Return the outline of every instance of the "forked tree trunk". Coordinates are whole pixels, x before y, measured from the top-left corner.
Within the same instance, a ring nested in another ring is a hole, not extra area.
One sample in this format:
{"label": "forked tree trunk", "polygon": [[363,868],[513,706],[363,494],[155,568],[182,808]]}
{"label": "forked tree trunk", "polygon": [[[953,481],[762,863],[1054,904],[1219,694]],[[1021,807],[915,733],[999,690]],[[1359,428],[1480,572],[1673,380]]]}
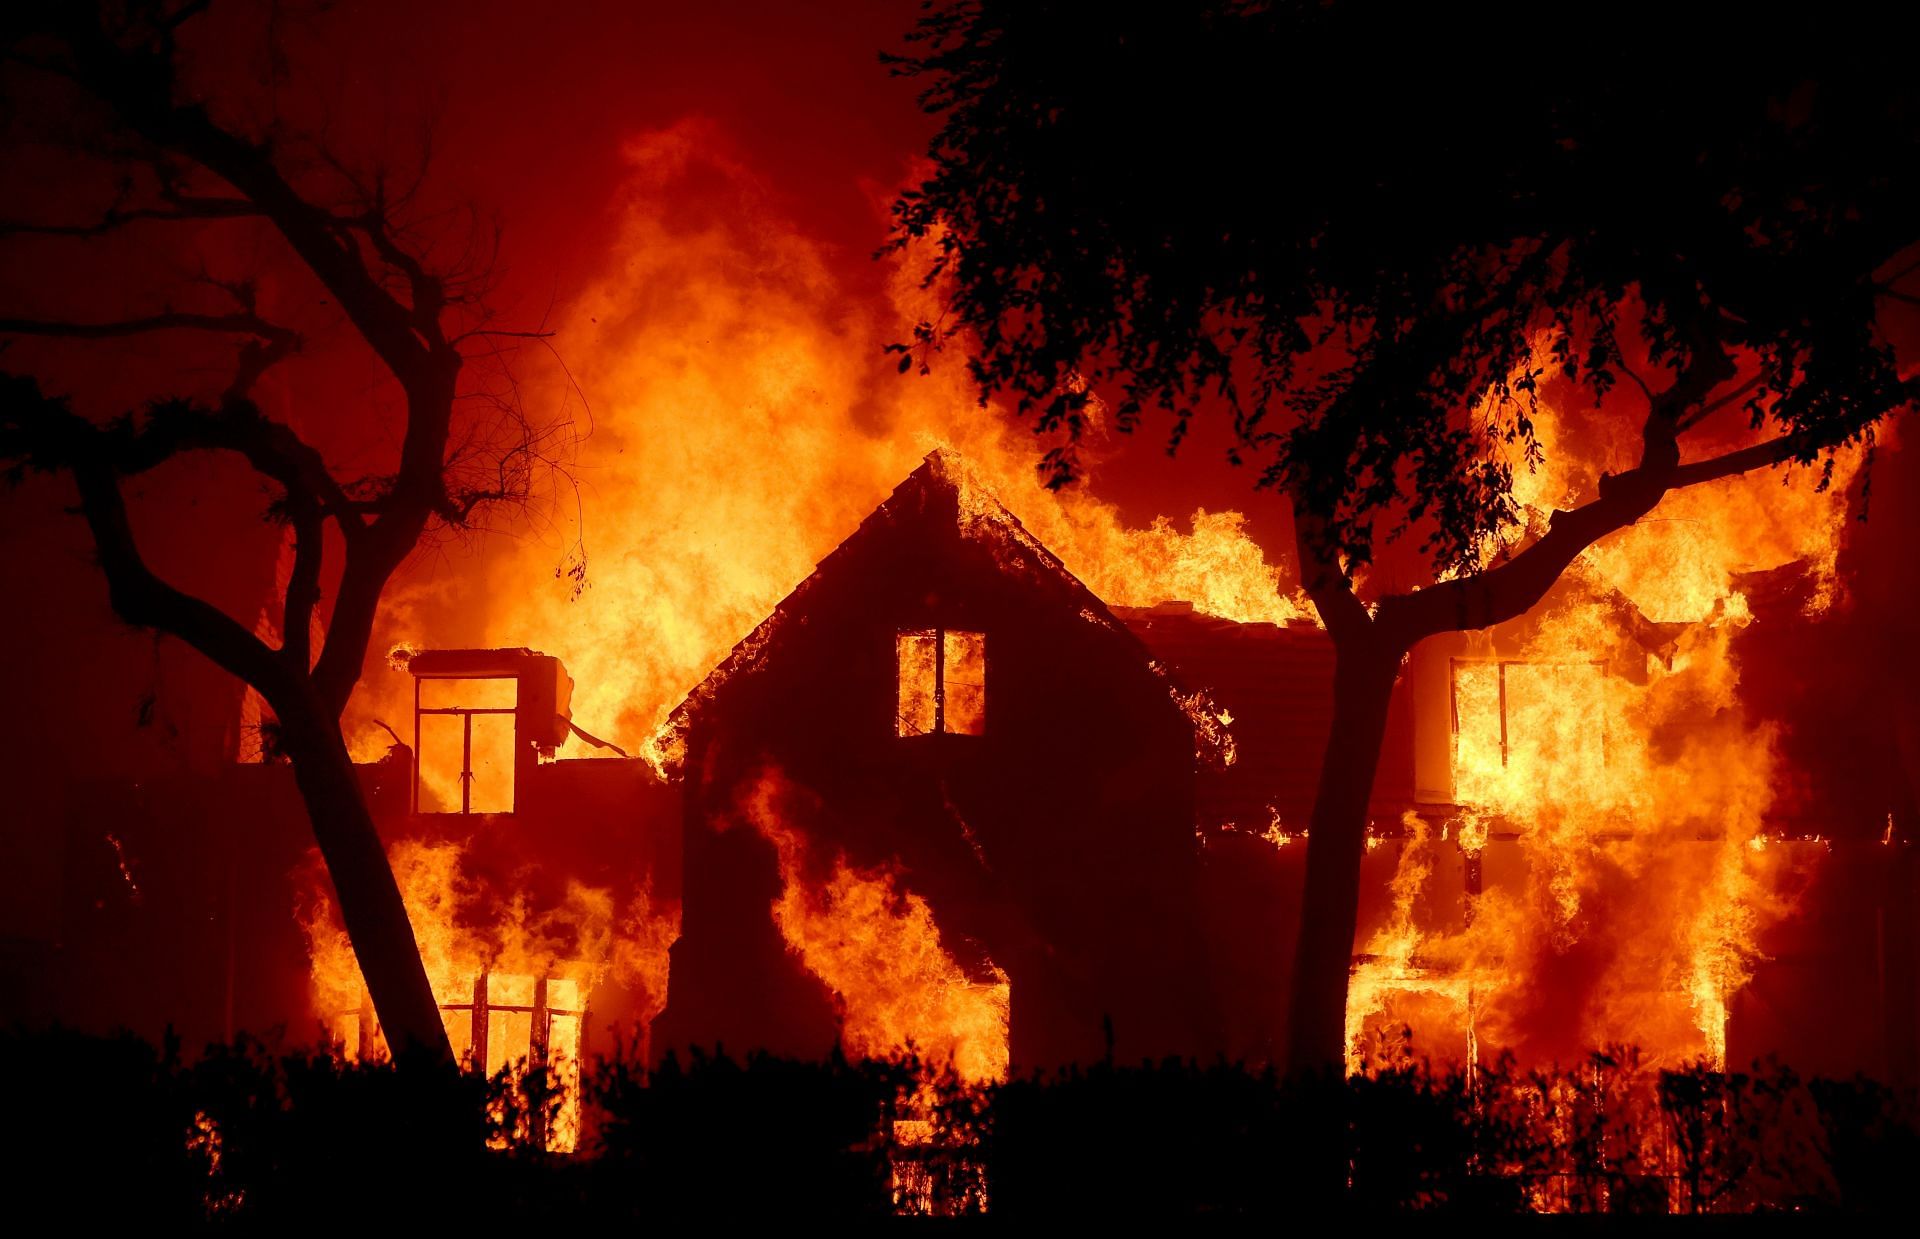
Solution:
{"label": "forked tree trunk", "polygon": [[1345,1053],[1345,1012],[1370,798],[1385,732],[1391,693],[1402,653],[1368,636],[1336,644],[1333,718],[1310,822],[1301,917],[1289,1014],[1288,1063],[1295,1075],[1336,1073],[1343,1068]]}
{"label": "forked tree trunk", "polygon": [[316,702],[275,703],[298,786],[309,814],[312,830],[332,881],[345,928],[365,980],[384,1035],[396,1059],[407,1057],[452,1062],[451,1048],[394,875],[339,728]]}

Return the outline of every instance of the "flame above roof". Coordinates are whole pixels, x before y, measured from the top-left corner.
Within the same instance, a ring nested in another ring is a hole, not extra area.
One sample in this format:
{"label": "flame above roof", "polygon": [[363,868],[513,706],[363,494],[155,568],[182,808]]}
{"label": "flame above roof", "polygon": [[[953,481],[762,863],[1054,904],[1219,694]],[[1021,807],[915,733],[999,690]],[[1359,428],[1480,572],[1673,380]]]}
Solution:
{"label": "flame above roof", "polygon": [[868,534],[909,512],[952,509],[960,536],[987,544],[1003,569],[1064,593],[1085,619],[1137,648],[1143,665],[1154,664],[1151,652],[1063,562],[1034,537],[953,449],[941,446],[928,453],[919,466],[825,558],[683,699],[645,745],[646,755],[663,777],[675,776],[684,757],[686,735],[703,710],[737,677],[751,674],[760,666],[782,628],[853,553]]}

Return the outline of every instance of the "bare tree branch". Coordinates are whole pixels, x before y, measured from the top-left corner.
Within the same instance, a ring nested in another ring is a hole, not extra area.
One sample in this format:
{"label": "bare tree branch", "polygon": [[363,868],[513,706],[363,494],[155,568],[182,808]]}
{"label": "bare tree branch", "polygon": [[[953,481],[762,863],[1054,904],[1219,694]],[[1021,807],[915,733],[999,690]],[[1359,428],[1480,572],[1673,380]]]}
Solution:
{"label": "bare tree branch", "polygon": [[1734,476],[1784,463],[1830,445],[1813,436],[1801,434],[1788,434],[1752,446],[1676,467],[1667,479],[1667,489],[1671,491]]}
{"label": "bare tree branch", "polygon": [[84,20],[68,31],[75,79],[106,102],[129,130],[156,146],[178,152],[220,177],[258,207],[337,300],[355,326],[398,379],[409,388],[431,385],[428,349],[413,333],[411,310],[383,289],[354,251],[336,238],[331,214],[300,195],[276,167],[270,149],[220,127],[201,105],[175,102],[170,60],[163,52],[122,48]]}
{"label": "bare tree branch", "polygon": [[41,223],[25,221],[0,221],[0,236],[14,235],[59,236],[81,238],[98,237],[138,222],[197,222],[242,218],[258,218],[263,214],[257,207],[241,198],[169,198],[173,205],[124,209],[116,207],[108,210],[95,222],[83,224]]}
{"label": "bare tree branch", "polygon": [[[14,479],[29,470],[69,472],[78,483],[118,613],[130,622],[175,635],[262,692],[279,717],[320,848],[340,894],[342,914],[390,1042],[444,1060],[452,1056],[391,868],[355,776],[338,722],[363,669],[382,591],[433,520],[464,524],[481,504],[522,496],[539,439],[516,408],[494,427],[494,477],[452,491],[449,449],[463,356],[443,321],[450,307],[478,295],[486,277],[436,270],[398,221],[382,180],[347,213],[303,193],[277,161],[285,146],[223,126],[206,106],[179,91],[174,32],[206,6],[203,0],[132,0],[124,6],[37,6],[8,42],[10,58],[67,80],[107,106],[109,158],[130,166],[120,198],[96,223],[13,225],[24,235],[90,237],[142,220],[261,218],[270,224],[395,379],[406,399],[398,466],[387,476],[342,483],[293,428],[263,415],[250,394],[265,372],[299,348],[301,337],[258,314],[253,286],[203,277],[235,300],[237,313],[171,311],[110,322],[78,323],[23,317],[0,320],[0,333],[103,340],[169,330],[220,331],[241,338],[231,381],[215,401],[164,400],[101,424],[76,415],[30,380],[0,373],[0,463]],[[235,451],[285,492],[269,511],[292,529],[293,556],[281,608],[282,638],[277,651],[209,604],[160,581],[140,559],[119,481],[197,449]],[[344,533],[345,555],[322,649],[313,650],[329,519]],[[157,179],[157,200],[128,201],[142,165]],[[184,193],[188,176],[224,182],[227,191]]]}
{"label": "bare tree branch", "polygon": [[114,430],[100,427],[71,412],[63,400],[45,396],[33,380],[10,376],[0,383],[0,454],[43,471],[65,470],[73,476],[80,494],[82,511],[94,538],[115,611],[127,622],[176,635],[232,674],[257,688],[272,701],[295,686],[262,642],[221,610],[166,583],[150,570],[138,550],[119,486]]}
{"label": "bare tree branch", "polygon": [[167,311],[157,314],[122,320],[91,323],[25,318],[0,318],[0,333],[89,340],[112,339],[159,331],[180,330],[249,335],[271,342],[283,342],[289,347],[297,347],[301,338],[292,330],[270,322],[251,312],[218,314]]}
{"label": "bare tree branch", "polygon": [[1676,430],[1682,433],[1698,425],[1715,412],[1734,403],[1759,387],[1765,378],[1762,374],[1756,374],[1737,387],[1715,400],[1703,403],[1676,419]]}
{"label": "bare tree branch", "polygon": [[412,299],[411,314],[415,329],[430,346],[446,345],[439,317],[446,304],[446,292],[441,280],[427,271],[423,262],[400,247],[393,235],[384,202],[376,198],[376,205],[367,211],[343,221],[350,227],[362,233],[381,260],[401,273],[407,281]]}
{"label": "bare tree branch", "polygon": [[513,338],[543,340],[555,338],[557,332],[550,330],[515,330],[493,329],[475,329],[455,335],[450,342],[457,345],[471,339],[487,337]]}
{"label": "bare tree branch", "polygon": [[281,655],[295,673],[305,676],[311,669],[313,620],[320,598],[320,576],[324,554],[324,519],[321,506],[310,495],[290,493],[287,502],[288,516],[294,535],[294,560],[283,599]]}
{"label": "bare tree branch", "polygon": [[1540,601],[1574,560],[1600,539],[1631,525],[1650,513],[1669,492],[1777,465],[1826,445],[1805,435],[1787,435],[1712,458],[1662,469],[1643,466],[1601,478],[1601,496],[1579,507],[1553,513],[1547,533],[1505,563],[1472,576],[1445,582],[1414,594],[1394,596],[1381,601],[1380,618],[1407,644],[1444,631],[1482,629],[1519,617]]}

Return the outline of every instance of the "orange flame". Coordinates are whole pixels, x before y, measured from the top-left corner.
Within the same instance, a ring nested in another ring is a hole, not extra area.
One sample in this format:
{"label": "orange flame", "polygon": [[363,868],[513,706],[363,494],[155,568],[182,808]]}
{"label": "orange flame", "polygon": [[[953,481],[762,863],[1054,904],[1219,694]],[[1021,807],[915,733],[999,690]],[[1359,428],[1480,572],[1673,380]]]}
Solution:
{"label": "orange flame", "polygon": [[839,855],[824,882],[809,878],[807,838],[787,817],[798,790],[776,773],[764,772],[740,806],[745,819],[776,848],[784,888],[772,907],[773,918],[791,950],[834,994],[843,1018],[842,1039],[849,1054],[883,1059],[911,1048],[936,1071],[950,1064],[961,1080],[979,1082],[1005,1078],[1009,1063],[1008,1023],[1010,988],[1006,975],[995,969],[987,980],[971,979],[944,948],[928,902],[900,885],[898,875],[887,868],[858,869]]}
{"label": "orange flame", "polygon": [[[610,890],[570,882],[557,906],[537,910],[523,894],[499,904],[462,873],[462,845],[401,840],[388,852],[429,980],[455,1052],[489,1074],[517,1070],[544,1045],[544,1060],[561,1091],[560,1105],[545,1138],[549,1149],[571,1151],[579,1138],[582,1018],[591,992],[610,970],[618,981],[643,993],[651,1006],[641,1017],[649,1021],[666,1000],[667,947],[678,934],[677,915],[655,906],[647,890],[633,892],[622,915]],[[300,918],[310,949],[312,1003],[330,1037],[348,1058],[379,1059],[386,1051],[355,955],[335,909],[323,873],[316,864],[309,870]],[[484,1060],[476,1052],[482,1022],[487,1046]],[[546,1021],[536,1034],[535,1019]]]}
{"label": "orange flame", "polygon": [[[533,646],[561,657],[575,679],[574,712],[588,729],[635,750],[680,699],[936,446],[951,445],[1039,539],[1106,602],[1135,606],[1185,599],[1213,615],[1281,623],[1310,614],[1232,512],[1196,512],[1187,533],[1165,520],[1129,529],[1114,508],[1075,488],[1056,494],[1037,485],[1038,444],[1009,419],[982,410],[961,366],[937,367],[931,377],[899,377],[881,349],[915,319],[921,292],[911,263],[887,267],[887,297],[852,292],[834,273],[835,256],[791,225],[709,124],[689,122],[635,140],[621,234],[603,281],[579,298],[557,338],[570,375],[591,402],[591,432],[567,467],[578,484],[556,528],[520,541],[490,540],[452,590],[435,563],[389,593],[383,642]],[[358,759],[377,758],[386,742],[372,717],[407,717],[412,704],[405,676],[373,666],[348,717]],[[576,740],[561,755],[596,755]],[[583,555],[554,566],[577,540]]]}
{"label": "orange flame", "polygon": [[[1570,572],[1563,602],[1518,626],[1519,650],[1478,633],[1453,667],[1454,799],[1466,809],[1456,842],[1469,855],[1484,855],[1493,822],[1511,834],[1526,876],[1473,898],[1465,929],[1426,933],[1411,920],[1411,893],[1427,881],[1431,844],[1412,823],[1394,881],[1395,913],[1357,973],[1348,1009],[1349,1065],[1359,1067],[1364,1031],[1397,994],[1433,989],[1436,975],[1456,987],[1454,1008],[1440,1016],[1502,1046],[1560,1054],[1614,1042],[1639,1044],[1655,1060],[1703,1059],[1724,1067],[1728,1002],[1751,977],[1761,932],[1790,910],[1793,862],[1764,846],[1763,828],[1777,775],[1772,732],[1744,720],[1730,643],[1754,617],[1736,575],[1799,564],[1810,582],[1811,609],[1833,605],[1847,484],[1860,464],[1859,452],[1840,454],[1831,490],[1781,485],[1781,469],[1671,494],[1646,520],[1594,546]],[[1604,448],[1579,456],[1550,409],[1536,420],[1546,459],[1537,471],[1518,470],[1516,490],[1537,530],[1551,508],[1577,502],[1605,465]]]}

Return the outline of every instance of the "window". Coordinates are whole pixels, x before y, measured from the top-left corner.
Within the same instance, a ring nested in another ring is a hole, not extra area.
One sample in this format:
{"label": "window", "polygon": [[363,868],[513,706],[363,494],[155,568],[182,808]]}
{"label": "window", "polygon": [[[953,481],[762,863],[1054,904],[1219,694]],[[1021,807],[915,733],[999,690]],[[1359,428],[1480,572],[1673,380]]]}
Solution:
{"label": "window", "polygon": [[901,737],[940,734],[984,735],[985,711],[985,634],[924,628],[902,632],[897,635],[898,684],[897,734]]}
{"label": "window", "polygon": [[416,799],[421,812],[506,813],[514,810],[514,758],[518,680],[506,677],[416,678]]}
{"label": "window", "polygon": [[[436,982],[442,1019],[456,1057],[492,1075],[508,1069],[517,1079],[522,1064],[545,1064],[562,1096],[549,1126],[546,1115],[535,1113],[529,1120],[544,1125],[530,1134],[542,1145],[553,1151],[571,1151],[578,1142],[580,1117],[579,1083],[585,1002],[579,979],[567,976],[542,976],[484,971],[470,982],[460,979],[454,993],[443,993]],[[345,1058],[358,1061],[386,1053],[369,998],[363,993],[361,1011],[336,1014],[327,1026]],[[364,1029],[373,1029],[371,1042],[361,1036]]]}
{"label": "window", "polygon": [[1608,681],[1604,664],[1597,662],[1482,661],[1457,659],[1452,663],[1452,719],[1455,798],[1463,803],[1501,804],[1538,798],[1544,780],[1565,780],[1599,773],[1607,763]]}

